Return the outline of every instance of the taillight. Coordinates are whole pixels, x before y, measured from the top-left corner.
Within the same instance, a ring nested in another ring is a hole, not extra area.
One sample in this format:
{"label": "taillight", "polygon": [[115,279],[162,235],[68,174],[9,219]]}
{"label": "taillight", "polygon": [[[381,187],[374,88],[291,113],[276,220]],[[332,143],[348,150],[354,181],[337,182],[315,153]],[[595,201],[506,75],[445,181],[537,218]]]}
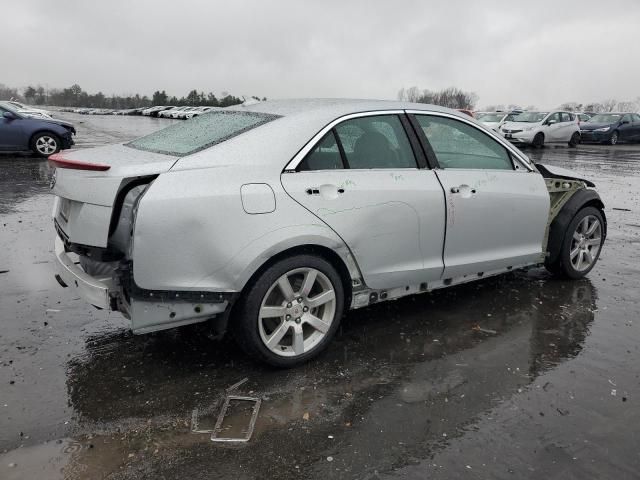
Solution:
{"label": "taillight", "polygon": [[74,169],[78,170],[101,171],[105,171],[110,169],[112,167],[110,165],[95,163],[81,161],[63,158],[61,154],[57,154],[51,155],[48,159],[49,163],[52,167],[59,168]]}

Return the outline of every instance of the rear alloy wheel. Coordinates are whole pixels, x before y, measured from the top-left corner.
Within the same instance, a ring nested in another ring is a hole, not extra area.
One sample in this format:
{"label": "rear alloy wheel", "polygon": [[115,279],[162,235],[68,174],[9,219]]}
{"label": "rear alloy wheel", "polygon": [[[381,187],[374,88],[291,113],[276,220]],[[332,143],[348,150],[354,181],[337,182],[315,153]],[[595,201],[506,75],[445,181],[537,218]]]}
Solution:
{"label": "rear alloy wheel", "polygon": [[47,157],[59,151],[60,149],[60,141],[58,137],[54,134],[46,132],[47,133],[41,133],[34,136],[31,141],[31,150],[39,156],[43,157]]}
{"label": "rear alloy wheel", "polygon": [[276,263],[263,272],[246,293],[240,304],[232,324],[232,328],[240,346],[250,355],[259,360],[280,367],[291,367],[302,363],[316,356],[326,347],[337,330],[343,310],[344,296],[342,282],[335,268],[323,258],[309,255],[297,255]]}
{"label": "rear alloy wheel", "polygon": [[617,144],[619,139],[619,135],[618,131],[614,131],[611,136],[608,143],[611,145],[615,145]]}
{"label": "rear alloy wheel", "polygon": [[580,135],[578,132],[574,132],[568,144],[570,146],[568,147],[574,148],[580,143],[581,139]]}
{"label": "rear alloy wheel", "polygon": [[595,265],[599,257],[604,237],[604,221],[602,215],[598,209],[593,207],[587,207],[580,210],[568,225],[562,245],[558,264],[548,270],[573,279],[581,278],[588,274]]}
{"label": "rear alloy wheel", "polygon": [[542,148],[544,145],[544,134],[541,133],[537,133],[534,137],[532,143],[532,145],[536,148]]}

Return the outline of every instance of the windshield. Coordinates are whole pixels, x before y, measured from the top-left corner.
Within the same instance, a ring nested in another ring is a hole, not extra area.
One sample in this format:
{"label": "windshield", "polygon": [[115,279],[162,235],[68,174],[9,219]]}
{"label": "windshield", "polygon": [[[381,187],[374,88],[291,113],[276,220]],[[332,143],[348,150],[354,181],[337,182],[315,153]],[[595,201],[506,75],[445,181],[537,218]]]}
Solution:
{"label": "windshield", "polygon": [[126,146],[137,149],[170,155],[182,156],[191,154],[222,142],[247,131],[280,117],[275,115],[253,112],[225,111],[217,111],[194,117],[187,122],[179,123],[130,142]]}
{"label": "windshield", "polygon": [[504,116],[504,113],[481,113],[476,115],[477,120],[481,121],[482,122],[500,122]]}
{"label": "windshield", "polygon": [[540,122],[547,116],[548,112],[525,112],[515,116],[511,121],[517,122],[534,123]]}
{"label": "windshield", "polygon": [[587,122],[590,123],[599,123],[608,124],[617,123],[622,118],[622,114],[597,114],[589,119]]}

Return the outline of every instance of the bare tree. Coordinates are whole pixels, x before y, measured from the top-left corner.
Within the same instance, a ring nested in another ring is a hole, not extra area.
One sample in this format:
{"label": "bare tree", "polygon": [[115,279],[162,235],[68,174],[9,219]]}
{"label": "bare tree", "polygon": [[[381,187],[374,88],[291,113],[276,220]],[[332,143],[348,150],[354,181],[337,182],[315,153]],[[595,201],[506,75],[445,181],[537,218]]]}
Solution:
{"label": "bare tree", "polygon": [[564,110],[570,111],[571,112],[582,111],[583,104],[576,102],[565,102],[559,106],[559,109]]}
{"label": "bare tree", "polygon": [[615,99],[608,99],[601,102],[603,109],[604,112],[610,112],[614,111],[618,103]]}

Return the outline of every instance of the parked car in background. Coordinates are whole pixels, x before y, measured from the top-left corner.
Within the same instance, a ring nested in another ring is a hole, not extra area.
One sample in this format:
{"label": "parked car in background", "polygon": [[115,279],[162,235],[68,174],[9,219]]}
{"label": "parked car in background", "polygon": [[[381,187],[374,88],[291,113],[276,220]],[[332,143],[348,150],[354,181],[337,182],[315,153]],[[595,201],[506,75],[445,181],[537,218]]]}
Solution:
{"label": "parked car in background", "polygon": [[47,118],[52,118],[52,115],[50,111],[29,106],[13,100],[10,100],[6,102],[15,108],[14,109],[21,113],[27,114],[31,116],[35,116]]}
{"label": "parked car in background", "polygon": [[218,331],[232,330],[240,346],[254,358],[285,368],[307,361],[325,348],[337,331],[344,311],[488,277],[519,268],[545,264],[552,273],[578,279],[594,268],[606,235],[604,206],[592,184],[567,170],[534,165],[521,151],[468,116],[446,108],[414,103],[359,100],[295,100],[265,102],[213,111],[125,144],[61,153],[49,159],[56,172],[54,216],[58,282],[100,308],[121,311],[131,322],[134,333],[144,333],[212,319]]}
{"label": "parked car in background", "polygon": [[191,112],[195,112],[200,107],[196,107],[190,106],[191,107],[187,107],[183,110],[172,112],[169,116],[170,118],[179,119],[184,119],[187,113]]}
{"label": "parked car in background", "polygon": [[521,111],[513,111],[509,112],[499,111],[493,112],[476,112],[475,117],[479,122],[492,129],[499,132],[499,129],[505,121],[515,118],[516,114],[517,115],[523,112]]}
{"label": "parked car in background", "polygon": [[581,123],[580,130],[583,142],[607,143],[611,145],[616,145],[619,141],[628,142],[640,141],[640,115],[633,113],[600,113],[590,118],[588,121]]}
{"label": "parked car in background", "polygon": [[538,112],[528,111],[513,116],[511,121],[506,121],[500,129],[500,133],[508,140],[516,144],[540,147],[547,143],[566,143],[571,147],[575,147],[580,141],[580,130],[576,114],[564,111]]}
{"label": "parked car in background", "polygon": [[474,115],[473,111],[466,109],[458,109],[456,110],[467,115],[473,118],[474,116]]}
{"label": "parked car in background", "polygon": [[175,107],[158,112],[158,118],[170,118],[171,113],[173,113],[187,109],[189,107],[183,106],[179,106],[181,107]]}
{"label": "parked car in background", "polygon": [[142,111],[142,115],[149,116],[157,117],[159,113],[159,112],[170,109],[175,108],[174,106],[155,106],[146,109]]}
{"label": "parked car in background", "polygon": [[206,106],[204,107],[198,107],[198,109],[194,111],[188,112],[185,115],[185,119],[187,119],[192,118],[211,111],[217,110],[221,110],[223,108],[219,107]]}
{"label": "parked car in background", "polygon": [[70,123],[62,120],[30,117],[21,113],[9,102],[0,102],[0,151],[31,151],[40,156],[46,157],[61,150],[70,148],[74,144],[72,136],[76,133],[74,126]]}
{"label": "parked car in background", "polygon": [[588,121],[590,119],[592,115],[585,113],[580,112],[576,112],[575,114],[578,118],[578,122],[580,123]]}

